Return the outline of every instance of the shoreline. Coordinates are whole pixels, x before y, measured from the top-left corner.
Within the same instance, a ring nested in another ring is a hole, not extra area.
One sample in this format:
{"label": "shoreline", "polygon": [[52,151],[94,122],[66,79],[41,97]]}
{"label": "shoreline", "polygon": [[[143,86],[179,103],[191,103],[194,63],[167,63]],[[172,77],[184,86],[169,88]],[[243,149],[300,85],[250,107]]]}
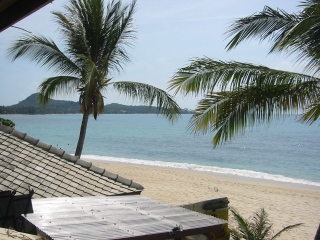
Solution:
{"label": "shoreline", "polygon": [[[269,220],[273,223],[273,231],[277,232],[286,226],[298,223],[305,223],[301,227],[285,233],[278,239],[313,239],[317,230],[320,220],[320,187],[309,189],[303,185],[282,183],[268,180],[248,178],[223,174],[203,172],[188,169],[143,165],[138,164],[98,160],[86,158],[85,160],[92,162],[93,164],[106,170],[139,183],[146,188],[142,191],[141,195],[175,205],[181,205],[223,197],[228,197],[229,201],[229,207],[235,208],[240,214],[246,218],[252,216],[255,212],[261,208],[265,208],[269,216]],[[231,227],[235,227],[234,223],[231,216],[229,216],[229,223]]]}
{"label": "shoreline", "polygon": [[[313,190],[318,191],[320,190],[320,183],[304,179],[300,179],[278,175],[252,171],[253,170],[244,170],[234,169],[234,173],[228,172],[218,172],[220,169],[220,167],[208,166],[208,168],[217,168],[214,170],[203,170],[207,167],[205,166],[190,164],[189,168],[189,164],[185,163],[164,162],[158,161],[154,162],[147,160],[137,160],[137,163],[124,161],[116,161],[105,159],[104,158],[100,159],[96,158],[97,156],[86,155],[83,159],[87,161],[93,162],[97,162],[108,163],[113,164],[136,165],[148,168],[166,168],[175,170],[188,171],[193,171],[198,172],[212,176],[218,176],[225,179],[233,179],[238,181],[242,181],[245,183],[254,181],[258,183],[262,183],[268,185],[272,185],[288,187]],[[244,176],[239,173],[240,171],[261,174],[260,176]],[[232,171],[233,169],[225,168],[221,168],[221,171],[227,170]],[[272,177],[279,177],[284,180],[272,179]],[[154,164],[159,162],[163,163],[168,165]],[[170,164],[179,165],[181,166],[170,166]],[[290,180],[296,181],[298,182],[290,182]],[[131,160],[136,160],[135,158]],[[196,167],[192,169],[191,167]]]}

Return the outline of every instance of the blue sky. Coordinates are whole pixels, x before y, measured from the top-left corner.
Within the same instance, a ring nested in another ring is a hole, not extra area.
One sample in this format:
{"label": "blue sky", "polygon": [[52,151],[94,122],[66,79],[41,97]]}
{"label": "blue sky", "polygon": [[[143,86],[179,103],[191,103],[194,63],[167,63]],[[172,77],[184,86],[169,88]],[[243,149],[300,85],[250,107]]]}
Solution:
{"label": "blue sky", "polygon": [[[244,43],[234,50],[229,52],[224,51],[228,40],[223,35],[232,20],[261,11],[265,5],[275,8],[279,8],[291,13],[300,11],[298,7],[300,1],[292,0],[240,0],[225,0],[221,1],[209,0],[137,0],[137,11],[134,16],[134,24],[137,31],[137,38],[134,43],[134,47],[129,50],[131,60],[122,73],[111,77],[116,81],[120,80],[133,81],[148,83],[163,89],[167,89],[167,83],[178,69],[187,65],[192,58],[205,56],[221,60],[232,60],[260,64],[273,68],[291,71],[299,71],[291,59],[284,55],[267,55],[269,45],[265,42],[261,43],[253,41]],[[25,32],[11,27],[0,33],[0,70],[1,74],[0,105],[6,106],[15,104],[36,92],[39,84],[47,77],[54,76],[54,73],[46,70],[24,58],[19,59],[14,62],[7,56],[7,50],[12,42]],[[53,2],[14,25],[27,30],[36,35],[40,34],[51,38],[59,44],[59,33],[50,11],[63,11],[62,6],[68,1],[54,0]],[[139,103],[123,98],[116,92],[110,90],[105,93],[106,98],[105,103],[119,103],[131,105],[138,105]],[[177,94],[176,99],[181,108],[194,108],[201,96],[184,97]],[[78,95],[71,96],[60,96],[55,98],[78,101]]]}

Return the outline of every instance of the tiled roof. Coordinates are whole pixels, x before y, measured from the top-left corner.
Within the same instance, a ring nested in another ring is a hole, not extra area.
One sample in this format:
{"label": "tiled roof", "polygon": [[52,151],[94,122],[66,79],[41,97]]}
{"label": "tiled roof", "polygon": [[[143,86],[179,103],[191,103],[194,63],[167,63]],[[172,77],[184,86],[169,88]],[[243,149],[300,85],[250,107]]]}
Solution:
{"label": "tiled roof", "polygon": [[138,194],[144,189],[141,185],[130,180],[109,172],[104,169],[95,166],[91,163],[80,159],[50,145],[44,143],[12,128],[6,126],[0,123],[0,190],[16,190],[17,194],[24,194],[29,191],[29,187],[35,191],[33,198],[52,197],[67,197],[92,196],[103,195],[108,196],[115,195]]}

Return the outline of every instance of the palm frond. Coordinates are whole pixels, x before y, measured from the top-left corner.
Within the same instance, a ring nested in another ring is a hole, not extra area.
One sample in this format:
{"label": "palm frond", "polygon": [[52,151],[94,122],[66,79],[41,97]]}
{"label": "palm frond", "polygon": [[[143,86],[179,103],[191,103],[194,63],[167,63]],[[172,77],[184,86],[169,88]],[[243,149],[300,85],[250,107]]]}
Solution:
{"label": "palm frond", "polygon": [[39,96],[38,100],[40,104],[46,105],[50,100],[52,98],[57,95],[62,94],[66,94],[76,92],[79,83],[79,79],[75,77],[69,76],[59,76],[55,77],[52,77],[45,80],[40,84],[38,88],[39,90]]}
{"label": "palm frond", "polygon": [[239,232],[235,229],[230,229],[230,239],[235,240],[243,240],[243,238],[240,232]]}
{"label": "palm frond", "polygon": [[272,225],[269,221],[268,219],[268,215],[264,209],[262,208],[254,214],[252,218],[252,222],[250,223],[253,234],[255,237],[255,239],[259,240],[268,239],[268,237],[272,234],[271,229],[272,229]]}
{"label": "palm frond", "polygon": [[307,71],[317,75],[320,71],[320,27],[318,23],[320,20],[319,1],[305,1],[299,6],[304,8],[297,14],[291,14],[279,9],[275,10],[266,6],[262,12],[243,18],[237,20],[230,25],[229,29],[226,33],[227,37],[232,37],[226,47],[229,50],[233,49],[245,40],[254,39],[261,41],[268,39],[272,44],[269,53],[276,52],[285,52],[290,55],[294,55],[297,63],[302,63],[306,66],[303,68]]}
{"label": "palm frond", "polygon": [[230,229],[230,233],[233,240],[272,240],[278,238],[282,233],[290,230],[301,225],[301,223],[287,226],[274,235],[272,235],[272,225],[269,220],[266,212],[263,208],[254,213],[254,216],[247,220],[242,217],[235,209],[231,209],[232,214],[238,226],[235,228]]}
{"label": "palm frond", "polygon": [[242,87],[259,83],[262,85],[266,84],[270,85],[287,84],[296,84],[307,81],[319,81],[319,78],[312,77],[308,75],[272,69],[264,66],[233,61],[228,62],[220,61],[209,58],[198,58],[192,61],[189,66],[179,69],[172,79],[169,82],[168,90],[175,90],[175,94],[179,93],[186,94],[193,93],[195,94],[212,92],[216,89],[220,89],[221,91],[230,90],[236,90]]}
{"label": "palm frond", "polygon": [[132,24],[133,16],[135,10],[136,0],[129,4],[122,6],[121,1],[112,1],[108,3],[105,12],[103,0],[92,0],[88,1],[80,0],[70,0],[71,5],[65,7],[66,13],[54,12],[57,23],[61,26],[61,31],[65,37],[65,43],[68,53],[73,56],[73,60],[81,64],[82,62],[78,55],[84,55],[91,58],[96,64],[99,70],[105,69],[107,72],[114,71],[119,71],[123,69],[123,64],[129,61],[129,56],[125,47],[132,46],[132,40],[135,39],[135,31]]}
{"label": "palm frond", "polygon": [[276,10],[266,6],[262,12],[243,18],[237,20],[230,25],[229,30],[225,33],[227,37],[232,37],[226,47],[229,50],[233,49],[245,40],[252,39],[256,39],[262,41],[268,38],[275,43],[277,43],[281,37],[299,22],[299,17],[294,14],[290,14],[282,10]]}
{"label": "palm frond", "polygon": [[276,238],[280,237],[281,233],[282,235],[283,233],[288,231],[292,229],[300,226],[304,224],[302,223],[297,223],[299,224],[295,224],[287,226],[274,235],[270,240],[276,239]]}
{"label": "palm frond", "polygon": [[317,92],[311,90],[317,87],[317,82],[304,82],[296,85],[287,84],[279,85],[252,85],[248,87],[238,89],[238,91],[210,93],[199,102],[194,114],[189,124],[189,130],[195,133],[200,132],[206,133],[210,131],[214,133],[213,142],[214,147],[244,133],[246,128],[255,126],[256,124],[269,123],[272,119],[277,118],[284,117],[284,113],[296,114],[302,111],[317,99]]}
{"label": "palm frond", "polygon": [[[98,63],[99,59],[99,56],[104,39],[104,36],[102,35],[103,23],[105,15],[104,10],[104,5],[102,0],[93,0],[89,1],[79,0],[71,0],[72,5],[71,11],[74,16],[72,16],[74,25],[73,29],[80,29],[81,34],[85,41],[85,47],[78,46],[79,50],[88,57],[90,57],[94,62]],[[77,54],[77,47],[72,46],[72,50]],[[82,48],[87,49],[83,52]]]}
{"label": "palm frond", "polygon": [[122,94],[135,100],[141,101],[141,102],[150,106],[151,107],[154,103],[158,109],[159,113],[164,115],[168,120],[172,121],[176,120],[180,114],[180,108],[171,96],[163,90],[155,87],[148,84],[133,82],[127,82],[121,81],[123,82],[117,82],[113,83],[114,88]]}
{"label": "palm frond", "polygon": [[249,240],[253,240],[253,235],[250,228],[250,222],[242,217],[235,209],[231,209],[231,211],[237,223],[237,228],[231,228],[230,231],[231,236],[233,240],[239,240],[244,239]]}
{"label": "palm frond", "polygon": [[300,115],[299,121],[303,123],[311,124],[315,122],[319,119],[320,115],[320,102],[316,102],[316,103],[311,104],[304,113]]}
{"label": "palm frond", "polygon": [[296,62],[301,63],[305,65],[304,69],[309,72],[313,72],[314,74],[319,73],[320,69],[319,65],[320,61],[320,28],[319,24],[320,18],[320,14],[315,16],[308,16],[304,18],[287,32],[272,48],[271,51],[276,52],[280,52],[285,51],[289,55],[295,55]]}
{"label": "palm frond", "polygon": [[108,9],[104,24],[103,31],[104,41],[100,50],[101,56],[101,66],[105,66],[110,70],[118,72],[123,69],[124,64],[129,61],[129,56],[125,47],[132,46],[132,40],[136,38],[134,29],[132,24],[133,16],[135,10],[136,2],[135,0],[129,5],[121,6],[120,1],[116,4],[112,1],[107,8]]}
{"label": "palm frond", "polygon": [[55,71],[59,73],[66,74],[78,74],[80,71],[79,67],[61,51],[53,41],[42,36],[25,35],[14,42],[8,50],[8,55],[11,56],[13,61],[20,57],[24,56],[35,62]]}
{"label": "palm frond", "polygon": [[85,35],[86,31],[83,25],[78,19],[74,17],[76,13],[74,9],[70,9],[68,6],[69,13],[53,12],[55,19],[59,26],[59,30],[61,31],[62,35],[62,39],[65,45],[65,50],[71,57],[72,55],[72,60],[80,66],[82,65],[81,59],[79,59],[79,55],[84,55],[90,56],[90,47],[87,40]]}

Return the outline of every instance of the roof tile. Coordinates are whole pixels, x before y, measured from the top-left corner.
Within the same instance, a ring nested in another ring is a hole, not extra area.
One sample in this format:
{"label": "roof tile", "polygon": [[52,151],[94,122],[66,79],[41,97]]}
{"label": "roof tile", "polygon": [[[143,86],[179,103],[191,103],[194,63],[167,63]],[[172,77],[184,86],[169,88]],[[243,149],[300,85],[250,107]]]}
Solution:
{"label": "roof tile", "polygon": [[0,173],[0,180],[3,179],[7,179],[5,178],[12,177],[6,173],[2,173],[4,172]]}
{"label": "roof tile", "polygon": [[93,165],[91,165],[90,170],[100,175],[102,175],[105,171],[106,170]]}
{"label": "roof tile", "polygon": [[80,159],[79,158],[76,162],[77,164],[85,168],[89,169],[92,165],[92,163],[90,162],[85,161]]}
{"label": "roof tile", "polygon": [[72,162],[76,162],[79,158],[75,156],[69,154],[65,152],[62,156],[62,157],[68,161]]}
{"label": "roof tile", "polygon": [[57,184],[53,183],[51,183],[51,185],[49,187],[54,190],[56,190],[59,186]]}
{"label": "roof tile", "polygon": [[26,138],[24,137],[28,134],[20,132],[14,129],[11,134],[11,135],[21,139]]}
{"label": "roof tile", "polygon": [[6,126],[2,124],[0,124],[0,131],[4,132],[5,133],[9,134],[14,130],[10,127]]}
{"label": "roof tile", "polygon": [[36,146],[44,150],[48,151],[51,147],[53,145],[49,145],[42,142],[38,142]]}
{"label": "roof tile", "polygon": [[24,140],[27,142],[28,142],[33,145],[37,145],[37,144],[39,141],[39,139],[36,139],[29,136],[25,136]]}
{"label": "roof tile", "polygon": [[51,147],[49,150],[49,152],[54,154],[58,156],[62,156],[65,152],[64,150],[56,148],[52,146]]}

